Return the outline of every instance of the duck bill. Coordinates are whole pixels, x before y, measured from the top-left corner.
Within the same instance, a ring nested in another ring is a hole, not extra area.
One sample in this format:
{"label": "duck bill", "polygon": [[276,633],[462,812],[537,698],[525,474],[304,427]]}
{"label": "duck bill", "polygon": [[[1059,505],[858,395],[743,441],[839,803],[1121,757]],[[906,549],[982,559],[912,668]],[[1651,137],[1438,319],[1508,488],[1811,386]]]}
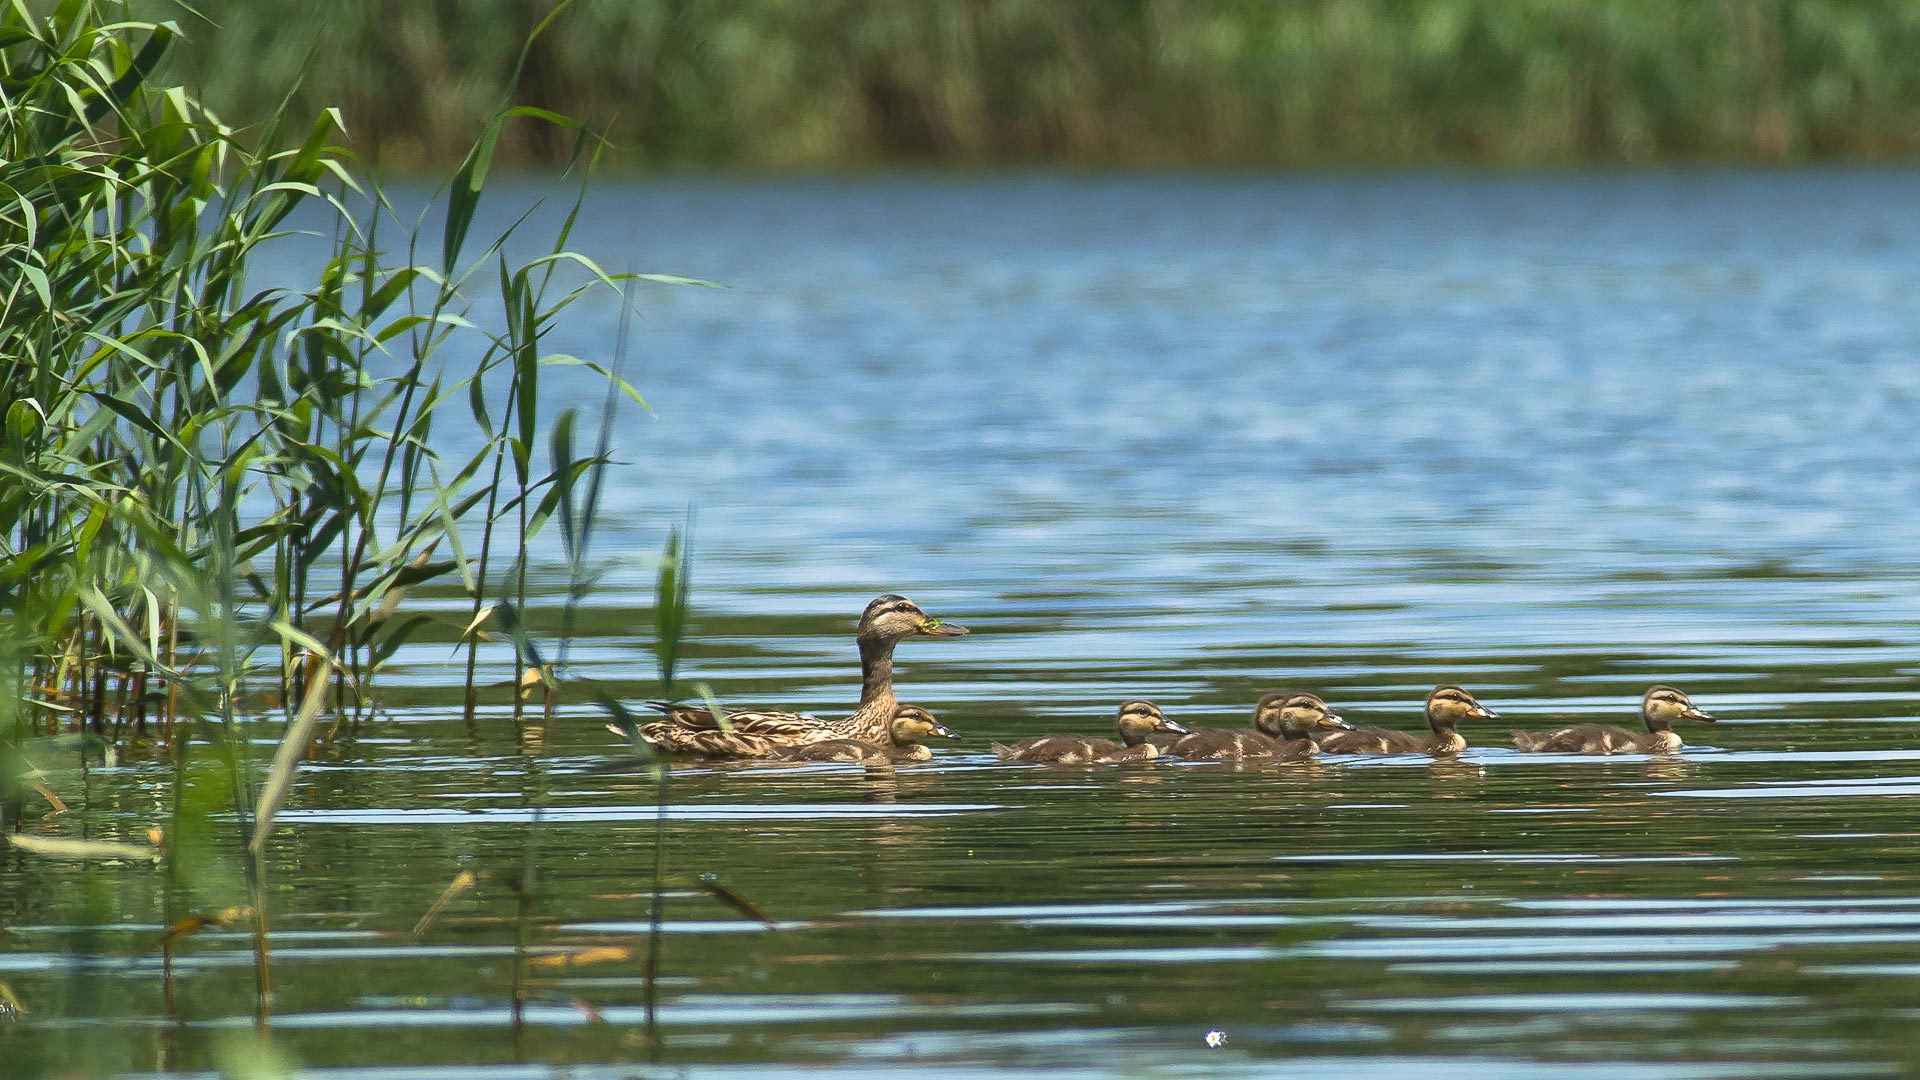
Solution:
{"label": "duck bill", "polygon": [[1486,706],[1476,703],[1467,715],[1475,719],[1488,719],[1495,720],[1500,719],[1499,714]]}
{"label": "duck bill", "polygon": [[1189,729],[1174,721],[1163,718],[1155,724],[1154,731],[1165,732],[1177,734],[1190,734]]}
{"label": "duck bill", "polygon": [[931,737],[946,739],[956,739],[960,737],[951,729],[942,723],[937,723],[932,726],[930,733]]}
{"label": "duck bill", "polygon": [[928,618],[920,623],[916,630],[922,635],[938,637],[955,637],[967,635],[970,631],[962,625],[946,622],[936,618]]}
{"label": "duck bill", "polygon": [[1691,720],[1711,723],[1717,722],[1716,718],[1696,708],[1689,707],[1680,714],[1683,718]]}
{"label": "duck bill", "polygon": [[1354,725],[1335,714],[1326,714],[1314,725],[1321,728],[1350,731],[1354,730]]}

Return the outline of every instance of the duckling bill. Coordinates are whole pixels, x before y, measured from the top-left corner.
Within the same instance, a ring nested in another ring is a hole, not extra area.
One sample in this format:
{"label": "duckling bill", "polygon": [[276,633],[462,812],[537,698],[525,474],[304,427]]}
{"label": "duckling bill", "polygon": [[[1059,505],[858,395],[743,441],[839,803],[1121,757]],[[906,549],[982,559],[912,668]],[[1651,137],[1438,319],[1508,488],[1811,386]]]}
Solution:
{"label": "duckling bill", "polygon": [[1116,725],[1122,741],[1062,734],[1047,735],[1026,739],[1010,745],[994,743],[992,750],[1002,761],[1065,765],[1110,763],[1151,760],[1159,755],[1160,749],[1148,738],[1156,733],[1188,734],[1187,729],[1169,719],[1149,701],[1129,701],[1120,706]]}
{"label": "duckling bill", "polygon": [[1687,695],[1673,687],[1661,684],[1649,688],[1642,697],[1642,713],[1645,734],[1614,725],[1582,724],[1540,733],[1512,732],[1514,744],[1520,751],[1598,755],[1622,753],[1669,754],[1677,752],[1685,744],[1671,728],[1678,719],[1715,723],[1715,718],[1695,707]]}

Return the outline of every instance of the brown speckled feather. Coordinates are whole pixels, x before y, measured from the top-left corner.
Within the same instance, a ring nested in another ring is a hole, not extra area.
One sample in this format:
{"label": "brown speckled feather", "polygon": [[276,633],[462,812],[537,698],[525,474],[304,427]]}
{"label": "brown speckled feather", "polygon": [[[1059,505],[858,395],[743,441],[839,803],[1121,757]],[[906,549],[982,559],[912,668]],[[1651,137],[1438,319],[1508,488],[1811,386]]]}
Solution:
{"label": "brown speckled feather", "polygon": [[892,764],[928,761],[932,759],[932,751],[924,745],[890,746],[849,739],[829,739],[797,747],[785,748],[776,755],[780,760],[806,762],[832,762],[874,764]]}
{"label": "brown speckled feather", "polygon": [[1253,730],[1212,728],[1197,730],[1183,736],[1167,736],[1156,733],[1151,741],[1164,752],[1168,752],[1189,760],[1223,760],[1247,758],[1282,760],[1295,760],[1316,754],[1319,750],[1308,740],[1279,740]]}
{"label": "brown speckled feather", "polygon": [[1307,760],[1319,754],[1321,750],[1317,744],[1308,738],[1277,740],[1275,751],[1264,760],[1280,762]]}
{"label": "brown speckled feather", "polygon": [[1518,749],[1535,752],[1581,753],[1611,753],[1619,749],[1630,749],[1634,742],[1634,733],[1622,727],[1596,724],[1583,724],[1541,733],[1513,732],[1513,740]]}
{"label": "brown speckled feather", "polygon": [[1430,735],[1376,727],[1358,727],[1351,731],[1333,732],[1319,740],[1320,751],[1329,754],[1392,753],[1423,752],[1429,749]]}
{"label": "brown speckled feather", "polygon": [[1048,735],[1026,739],[1010,745],[995,743],[991,749],[1001,760],[1045,764],[1084,764],[1150,760],[1158,755],[1159,749],[1149,742],[1130,747],[1113,740],[1066,735]]}
{"label": "brown speckled feather", "polygon": [[669,706],[667,718],[641,726],[640,735],[657,748],[669,753],[711,757],[763,757],[781,748],[833,739],[845,733],[808,714],[768,710],[745,710],[726,713],[731,730],[723,730],[707,709],[687,706]]}
{"label": "brown speckled feather", "polygon": [[876,744],[850,739],[828,739],[800,746],[783,748],[773,755],[781,760],[803,762],[890,763],[886,749]]}
{"label": "brown speckled feather", "polygon": [[[1642,734],[1614,725],[1582,724],[1540,733],[1513,732],[1514,745],[1522,751],[1579,754],[1656,753],[1678,748],[1679,740],[1668,733]],[[1670,738],[1672,746],[1665,745]]]}

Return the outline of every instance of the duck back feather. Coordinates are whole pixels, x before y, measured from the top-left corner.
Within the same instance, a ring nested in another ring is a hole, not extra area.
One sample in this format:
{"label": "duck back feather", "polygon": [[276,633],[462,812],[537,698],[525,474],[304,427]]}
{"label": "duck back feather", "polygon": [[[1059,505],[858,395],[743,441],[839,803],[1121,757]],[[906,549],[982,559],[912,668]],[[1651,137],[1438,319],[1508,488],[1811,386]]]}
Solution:
{"label": "duck back feather", "polygon": [[892,757],[887,748],[876,744],[850,739],[829,739],[780,750],[775,756],[784,761],[805,762],[835,762],[872,764],[891,763]]}
{"label": "duck back feather", "polygon": [[690,756],[728,758],[765,757],[787,748],[845,737],[846,732],[809,714],[753,709],[727,713],[727,726],[723,728],[708,709],[685,706],[658,706],[668,713],[667,718],[643,725],[639,734],[659,751]]}
{"label": "duck back feather", "polygon": [[1375,754],[1421,752],[1429,751],[1434,736],[1378,727],[1358,727],[1353,730],[1332,732],[1318,741],[1320,751],[1329,754]]}
{"label": "duck back feather", "polygon": [[1582,724],[1540,733],[1513,732],[1514,745],[1521,751],[1533,752],[1599,755],[1622,753],[1670,753],[1680,749],[1681,741],[1670,732],[1637,733],[1618,725]]}
{"label": "duck back feather", "polygon": [[1066,735],[1047,735],[1027,739],[1011,744],[993,743],[993,752],[1003,761],[1043,764],[1087,764],[1150,760],[1159,754],[1159,748],[1149,741],[1130,747],[1114,740]]}
{"label": "duck back feather", "polygon": [[1182,736],[1174,736],[1170,746],[1161,746],[1162,749],[1188,760],[1221,760],[1273,756],[1280,748],[1280,742],[1259,732],[1248,729],[1209,728],[1196,730]]}
{"label": "duck back feather", "polygon": [[1156,735],[1150,740],[1161,752],[1174,754],[1186,760],[1229,760],[1256,759],[1276,761],[1300,760],[1317,754],[1320,748],[1308,739],[1278,739],[1255,730],[1214,728],[1197,730],[1185,735]]}

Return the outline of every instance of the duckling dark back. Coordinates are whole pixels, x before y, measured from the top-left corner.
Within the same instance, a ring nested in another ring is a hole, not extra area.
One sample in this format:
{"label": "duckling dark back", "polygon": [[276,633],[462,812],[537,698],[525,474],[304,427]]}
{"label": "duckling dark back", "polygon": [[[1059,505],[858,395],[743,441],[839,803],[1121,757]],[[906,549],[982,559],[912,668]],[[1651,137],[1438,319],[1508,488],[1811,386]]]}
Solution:
{"label": "duckling dark back", "polygon": [[1516,749],[1530,752],[1600,755],[1631,751],[1637,748],[1640,736],[1622,727],[1597,724],[1582,724],[1538,733],[1516,731],[1512,733]]}
{"label": "duckling dark back", "polygon": [[1152,759],[1160,750],[1146,739],[1156,731],[1186,734],[1185,728],[1169,720],[1150,702],[1136,700],[1123,703],[1119,710],[1116,723],[1124,742],[1070,735],[1049,735],[1032,738],[1010,745],[994,744],[993,750],[1002,760],[1044,764],[1083,764]]}
{"label": "duckling dark back", "polygon": [[798,762],[828,762],[873,764],[892,763],[887,748],[855,739],[830,739],[787,749],[778,755],[780,760]]}

